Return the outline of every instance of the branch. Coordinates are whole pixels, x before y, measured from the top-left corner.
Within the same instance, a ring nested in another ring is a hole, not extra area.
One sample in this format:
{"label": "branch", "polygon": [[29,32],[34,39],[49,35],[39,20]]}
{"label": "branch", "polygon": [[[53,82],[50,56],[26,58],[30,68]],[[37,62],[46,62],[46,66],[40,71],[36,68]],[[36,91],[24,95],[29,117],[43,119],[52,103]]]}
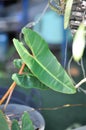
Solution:
{"label": "branch", "polygon": [[[16,86],[16,82],[13,82],[10,87],[4,95],[0,101],[0,106],[2,104],[9,95],[9,94],[13,92],[13,91]],[[23,71],[25,66],[25,63],[23,63],[18,73],[18,74],[22,74]]]}

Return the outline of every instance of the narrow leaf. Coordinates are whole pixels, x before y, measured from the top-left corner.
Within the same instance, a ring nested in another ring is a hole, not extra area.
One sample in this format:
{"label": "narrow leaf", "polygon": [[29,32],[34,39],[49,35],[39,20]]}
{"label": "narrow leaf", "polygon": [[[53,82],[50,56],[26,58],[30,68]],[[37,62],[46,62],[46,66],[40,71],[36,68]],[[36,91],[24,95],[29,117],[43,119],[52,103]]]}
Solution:
{"label": "narrow leaf", "polygon": [[48,89],[49,89],[49,88],[40,82],[37,78],[32,75],[26,74],[18,75],[20,74],[14,74],[13,73],[12,78],[17,84],[18,85],[21,87],[25,88],[26,89],[34,88],[41,89],[45,89],[43,90]]}
{"label": "narrow leaf", "polygon": [[9,130],[8,123],[7,124],[6,118],[3,112],[0,110],[0,130]]}
{"label": "narrow leaf", "polygon": [[81,23],[75,35],[73,43],[72,50],[74,60],[78,62],[81,58],[82,58],[85,47],[85,27],[84,23]]}
{"label": "narrow leaf", "polygon": [[25,111],[22,117],[22,130],[34,130],[34,128],[32,122],[28,113],[26,112]]}
{"label": "narrow leaf", "polygon": [[70,18],[71,11],[73,2],[73,0],[66,0],[66,4],[64,17],[64,29],[66,29],[68,27]]}
{"label": "narrow leaf", "polygon": [[15,39],[13,40],[14,44],[14,45],[23,61],[28,67],[32,72],[34,76],[35,76],[44,84],[50,88],[56,91],[58,91],[64,93],[72,94],[76,92],[76,90],[70,78],[66,72],[57,60],[56,58],[50,51],[47,44],[41,36],[40,36],[35,32],[29,29],[24,28],[23,31],[25,41],[27,45],[28,45],[32,52],[32,55],[30,54],[22,44],[22,43]]}
{"label": "narrow leaf", "polygon": [[12,130],[20,130],[20,128],[17,120],[13,120],[12,125]]}

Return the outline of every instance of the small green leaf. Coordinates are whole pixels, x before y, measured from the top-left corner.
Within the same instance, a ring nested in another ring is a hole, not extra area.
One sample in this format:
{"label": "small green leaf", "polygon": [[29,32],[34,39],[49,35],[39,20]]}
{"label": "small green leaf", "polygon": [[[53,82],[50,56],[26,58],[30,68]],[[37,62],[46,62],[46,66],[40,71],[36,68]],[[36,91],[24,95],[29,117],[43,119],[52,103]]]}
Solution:
{"label": "small green leaf", "polygon": [[[23,74],[22,75],[16,74],[16,73],[12,75],[12,78],[17,84],[18,85],[21,87],[28,89],[33,88],[46,89],[50,89],[48,87],[44,85],[34,76],[26,65],[25,66],[23,72]],[[15,67],[19,69],[20,69],[23,63],[22,59],[15,59],[13,62]]]}
{"label": "small green leaf", "polygon": [[14,59],[13,63],[16,68],[20,69],[20,67],[21,67],[23,62],[22,59]]}
{"label": "small green leaf", "polygon": [[22,117],[22,130],[34,130],[34,127],[29,115],[27,112],[24,112],[23,116]]}
{"label": "small green leaf", "polygon": [[3,112],[0,110],[0,130],[9,130],[8,123],[7,124],[6,118]]}
{"label": "small green leaf", "polygon": [[73,2],[73,0],[66,0],[66,4],[64,17],[64,29],[66,29],[68,27],[70,18],[71,11]]}
{"label": "small green leaf", "polygon": [[20,130],[20,128],[17,120],[13,120],[12,123],[12,130]]}
{"label": "small green leaf", "polygon": [[[22,59],[15,59],[13,62],[14,66],[19,69],[20,69],[23,63]],[[23,72],[29,73],[27,72],[31,73],[28,67],[26,66],[25,65]]]}
{"label": "small green leaf", "polygon": [[26,89],[34,88],[41,89],[45,89],[43,90],[48,89],[49,89],[49,88],[40,82],[37,78],[32,75],[26,74],[18,75],[20,74],[14,74],[13,73],[12,78],[17,84],[18,85],[21,87],[25,88]]}
{"label": "small green leaf", "polygon": [[81,23],[75,35],[72,48],[72,54],[75,61],[77,62],[82,58],[85,47],[85,27],[84,23]]}

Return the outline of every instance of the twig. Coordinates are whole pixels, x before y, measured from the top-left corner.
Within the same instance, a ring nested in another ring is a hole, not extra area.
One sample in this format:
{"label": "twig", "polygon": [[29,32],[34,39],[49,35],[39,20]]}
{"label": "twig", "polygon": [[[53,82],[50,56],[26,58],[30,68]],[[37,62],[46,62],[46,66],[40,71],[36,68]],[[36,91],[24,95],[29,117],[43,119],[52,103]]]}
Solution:
{"label": "twig", "polygon": [[[47,3],[47,4],[43,10],[43,11],[36,21],[33,21],[27,24],[25,27],[30,28],[34,26],[39,23],[42,18],[46,12],[49,6],[49,3]],[[50,0],[51,2],[53,1],[51,0]]]}
{"label": "twig", "polygon": [[5,111],[8,105],[12,95],[14,88],[10,93],[5,104],[3,108],[3,111]]}
{"label": "twig", "polygon": [[[3,103],[7,97],[8,97],[8,99],[7,102],[9,102],[11,96],[13,91],[16,85],[16,82],[13,82],[12,85],[10,87],[7,92],[5,93],[5,95],[2,97],[2,99],[0,100],[0,105]],[[45,7],[41,15],[40,15],[40,17],[37,19],[37,21],[33,21],[33,22],[29,23],[25,27],[29,27],[29,28],[36,25],[36,24],[39,23],[40,20],[40,21],[43,16],[48,8],[49,7],[49,3]],[[24,68],[25,64],[22,65],[21,69],[20,69],[19,74],[21,74]],[[20,38],[21,38],[21,34],[20,34]],[[49,0],[52,1],[52,0]],[[5,103],[8,104],[8,103]],[[7,106],[7,105],[5,107]],[[9,97],[8,96],[9,96]]]}
{"label": "twig", "polygon": [[[13,82],[8,90],[4,95],[0,101],[0,106],[2,104],[9,95],[9,94],[13,92],[13,91],[16,86],[16,82]],[[22,74],[23,71],[25,66],[25,63],[23,63],[20,69],[18,74]],[[9,102],[8,100],[7,102]],[[8,99],[9,99],[9,98],[8,97]]]}
{"label": "twig", "polygon": [[[37,111],[35,110],[39,111],[37,110],[42,111],[55,111],[66,108],[77,107],[86,107],[86,104],[66,104],[64,105],[53,107],[39,108],[36,109],[32,108],[31,109],[31,110],[26,111],[29,113],[33,111]],[[25,112],[19,112],[21,113],[16,112],[16,114],[11,113],[6,116],[10,117],[17,116],[20,115],[21,115]]]}
{"label": "twig", "polygon": [[75,88],[79,88],[82,84],[86,82],[86,78],[85,78],[83,79],[79,82],[79,83],[75,85]]}
{"label": "twig", "polygon": [[86,108],[86,104],[66,104],[64,105],[51,108],[39,108],[36,110],[40,110],[45,111],[43,110],[53,111],[65,108],[74,107],[78,107],[85,106]]}

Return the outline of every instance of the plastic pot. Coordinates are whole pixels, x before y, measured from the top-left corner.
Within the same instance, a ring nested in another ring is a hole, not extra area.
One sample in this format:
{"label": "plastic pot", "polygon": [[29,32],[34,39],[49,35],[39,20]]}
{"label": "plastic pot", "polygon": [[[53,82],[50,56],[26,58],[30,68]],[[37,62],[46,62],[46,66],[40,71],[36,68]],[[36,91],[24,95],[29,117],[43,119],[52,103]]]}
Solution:
{"label": "plastic pot", "polygon": [[[25,112],[23,111],[27,111],[29,114],[33,123],[35,130],[44,130],[45,126],[45,122],[44,119],[40,113],[33,108],[28,106],[16,104],[9,104],[6,109],[5,111],[6,115],[8,115],[11,120],[16,119],[19,121],[21,120],[21,115]],[[3,104],[0,108],[1,110],[3,108]]]}
{"label": "plastic pot", "polygon": [[86,130],[86,126],[84,126],[80,127],[73,130]]}

